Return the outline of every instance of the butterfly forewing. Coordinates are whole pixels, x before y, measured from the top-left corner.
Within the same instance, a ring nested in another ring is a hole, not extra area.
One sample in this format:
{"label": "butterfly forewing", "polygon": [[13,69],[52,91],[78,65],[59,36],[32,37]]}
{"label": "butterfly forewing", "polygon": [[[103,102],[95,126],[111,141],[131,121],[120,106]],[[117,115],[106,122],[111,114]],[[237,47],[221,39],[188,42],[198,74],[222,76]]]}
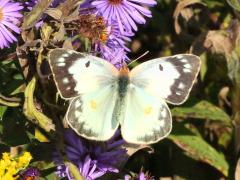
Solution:
{"label": "butterfly forewing", "polygon": [[58,90],[63,98],[67,98],[72,99],[65,117],[69,125],[80,135],[86,138],[102,141],[111,138],[120,123],[112,119],[113,110],[117,96],[117,89],[116,91],[117,84],[118,70],[110,63],[100,58],[70,50],[62,49],[55,49],[50,52],[49,57],[49,62]]}
{"label": "butterfly forewing", "polygon": [[100,58],[86,54],[77,52],[72,50],[68,50],[59,48],[52,50],[49,54],[49,60],[50,66],[52,70],[54,79],[56,83],[58,89],[60,93],[63,98],[72,98],[84,93],[93,91],[99,88],[103,84],[109,84],[116,79],[118,74],[118,70],[111,64],[104,60]]}
{"label": "butterfly forewing", "polygon": [[198,56],[187,54],[182,54],[174,56],[154,59],[141,64],[132,70],[130,76],[132,84],[143,89],[154,97],[164,99],[168,102],[174,104],[180,104],[184,102],[187,98],[195,80],[199,71],[200,67],[200,60]]}

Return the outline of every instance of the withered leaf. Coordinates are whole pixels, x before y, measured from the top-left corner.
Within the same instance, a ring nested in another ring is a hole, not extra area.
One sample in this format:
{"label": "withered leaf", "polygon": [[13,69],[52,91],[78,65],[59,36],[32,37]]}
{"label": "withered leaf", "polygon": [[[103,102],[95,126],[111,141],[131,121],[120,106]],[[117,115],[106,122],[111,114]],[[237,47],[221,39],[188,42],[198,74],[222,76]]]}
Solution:
{"label": "withered leaf", "polygon": [[64,35],[65,37],[66,32],[63,22],[59,23],[59,25],[60,26],[58,31],[55,33],[54,34],[54,38],[52,38],[56,41],[63,41],[64,39]]}
{"label": "withered leaf", "polygon": [[55,130],[55,125],[51,122],[53,121],[37,109],[35,104],[34,101],[34,94],[36,83],[36,77],[33,77],[32,79],[27,86],[24,93],[25,97],[24,107],[24,111],[23,111],[25,115],[28,119],[29,120],[38,125],[42,128],[47,132],[50,132],[51,130]]}
{"label": "withered leaf", "polygon": [[219,31],[209,31],[207,35],[203,45],[208,49],[209,49],[214,53],[222,54],[227,55],[231,53],[233,49],[233,45],[229,36],[225,31],[217,30]]}
{"label": "withered leaf", "polygon": [[179,23],[179,19],[180,15],[187,21],[191,18],[193,14],[192,10],[188,8],[187,10],[186,8],[191,5],[198,4],[205,6],[206,5],[199,0],[183,0],[178,3],[176,8],[175,9],[173,16],[174,20],[174,25],[176,33],[179,34],[181,31],[181,27]]}
{"label": "withered leaf", "polygon": [[65,1],[58,6],[57,9],[61,11],[62,13],[62,17],[61,17],[64,22],[67,21],[65,22],[70,22],[70,20],[71,20],[78,17],[80,4],[82,3],[82,1],[76,0],[68,0],[66,1]]}
{"label": "withered leaf", "polygon": [[239,159],[236,166],[235,174],[235,178],[236,180],[240,180],[240,159]]}
{"label": "withered leaf", "polygon": [[43,0],[39,1],[37,5],[34,7],[33,8],[31,12],[29,12],[25,17],[24,15],[22,26],[21,28],[24,30],[28,29],[34,26],[39,20],[48,7],[49,7],[53,0]]}
{"label": "withered leaf", "polygon": [[228,4],[233,8],[238,11],[240,11],[240,0],[227,0]]}
{"label": "withered leaf", "polygon": [[56,8],[49,8],[44,12],[53,18],[57,20],[60,20],[62,16],[62,11]]}

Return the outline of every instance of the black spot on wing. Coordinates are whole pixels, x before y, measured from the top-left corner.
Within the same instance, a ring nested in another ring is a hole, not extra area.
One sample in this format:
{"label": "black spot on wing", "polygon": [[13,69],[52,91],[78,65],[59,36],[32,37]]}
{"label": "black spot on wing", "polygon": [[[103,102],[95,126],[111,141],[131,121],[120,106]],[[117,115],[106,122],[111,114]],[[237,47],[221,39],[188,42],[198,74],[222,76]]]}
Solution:
{"label": "black spot on wing", "polygon": [[179,73],[180,75],[180,77],[176,79],[175,80],[172,86],[170,87],[171,93],[166,99],[167,100],[170,102],[175,103],[180,103],[185,100],[186,97],[189,93],[193,84],[197,73],[198,73],[200,64],[199,58],[196,57],[198,56],[190,55],[177,55],[179,56],[174,56],[170,58],[169,57],[166,61],[172,64]]}
{"label": "black spot on wing", "polygon": [[84,65],[88,68],[90,65],[90,61],[89,61]]}
{"label": "black spot on wing", "polygon": [[162,71],[163,71],[163,67],[160,63],[159,65],[159,70]]}

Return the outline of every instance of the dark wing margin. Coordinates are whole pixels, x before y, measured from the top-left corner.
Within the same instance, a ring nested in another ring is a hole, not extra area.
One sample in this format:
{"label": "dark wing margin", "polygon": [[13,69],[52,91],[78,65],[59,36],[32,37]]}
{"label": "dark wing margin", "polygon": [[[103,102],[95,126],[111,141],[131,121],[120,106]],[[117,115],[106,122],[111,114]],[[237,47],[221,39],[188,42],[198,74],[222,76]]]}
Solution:
{"label": "dark wing margin", "polygon": [[171,93],[170,95],[166,97],[166,99],[169,103],[176,104],[181,104],[185,102],[188,97],[189,94],[196,79],[200,69],[201,60],[198,56],[187,54],[183,54],[185,55],[178,55],[171,57],[173,58],[168,58],[164,61],[171,63],[176,69],[179,73],[180,75],[176,80],[175,78],[174,84],[170,87]]}
{"label": "dark wing margin", "polygon": [[52,70],[54,80],[56,84],[58,90],[61,96],[61,97],[66,99],[78,96],[79,94],[78,92],[74,90],[76,86],[77,81],[73,78],[73,74],[69,74],[69,68],[73,65],[75,61],[86,57],[82,54],[76,52],[72,50],[60,49],[61,48],[57,49],[51,50],[48,57],[51,70]]}

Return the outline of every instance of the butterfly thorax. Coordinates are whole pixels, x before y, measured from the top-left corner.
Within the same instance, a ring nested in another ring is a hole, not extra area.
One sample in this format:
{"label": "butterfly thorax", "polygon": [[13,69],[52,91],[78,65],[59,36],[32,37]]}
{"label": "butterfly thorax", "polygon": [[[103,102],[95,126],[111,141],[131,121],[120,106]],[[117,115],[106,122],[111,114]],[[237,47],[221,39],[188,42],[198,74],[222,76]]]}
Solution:
{"label": "butterfly thorax", "polygon": [[120,98],[124,98],[126,94],[129,82],[129,68],[128,70],[127,66],[123,66],[120,70],[119,72],[118,83],[118,93]]}

